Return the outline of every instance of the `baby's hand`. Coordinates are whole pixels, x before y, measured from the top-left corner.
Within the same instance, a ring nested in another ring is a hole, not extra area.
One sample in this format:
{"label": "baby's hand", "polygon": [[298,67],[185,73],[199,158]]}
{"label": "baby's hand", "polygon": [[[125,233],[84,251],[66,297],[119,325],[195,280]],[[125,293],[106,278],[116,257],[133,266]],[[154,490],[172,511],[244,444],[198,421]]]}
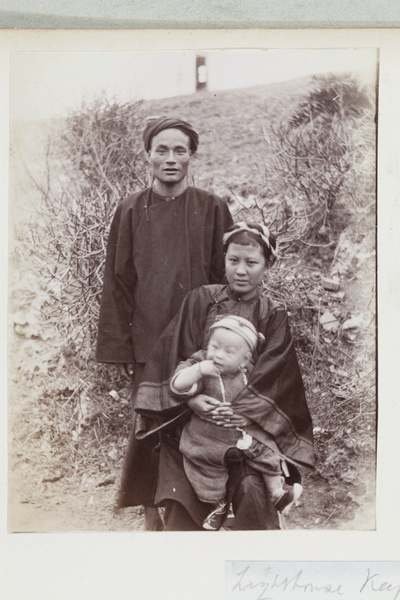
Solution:
{"label": "baby's hand", "polygon": [[200,368],[202,375],[216,376],[220,373],[218,369],[212,360],[204,360],[199,363]]}

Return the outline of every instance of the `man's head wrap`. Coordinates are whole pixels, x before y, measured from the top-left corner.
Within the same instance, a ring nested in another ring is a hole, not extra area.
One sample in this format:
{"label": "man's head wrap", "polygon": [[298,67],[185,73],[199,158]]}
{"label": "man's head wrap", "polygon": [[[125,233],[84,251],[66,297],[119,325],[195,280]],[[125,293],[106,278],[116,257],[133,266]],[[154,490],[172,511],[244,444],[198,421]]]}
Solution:
{"label": "man's head wrap", "polygon": [[190,140],[190,149],[193,154],[196,152],[199,142],[199,136],[190,123],[182,119],[173,117],[162,116],[160,117],[150,117],[147,119],[147,123],[143,133],[143,139],[146,152],[150,151],[152,138],[163,130],[174,128],[172,129],[178,129],[188,136]]}
{"label": "man's head wrap", "polygon": [[214,323],[210,328],[211,332],[218,328],[224,328],[236,333],[242,337],[248,345],[252,353],[254,351],[259,341],[263,341],[264,337],[260,332],[259,334],[252,323],[243,317],[233,315],[229,315],[221,318]]}
{"label": "man's head wrap", "polygon": [[230,243],[235,241],[239,234],[244,232],[262,246],[266,260],[274,261],[277,256],[275,236],[270,232],[267,226],[258,223],[241,221],[232,225],[224,235],[223,238],[223,246],[226,253],[227,248]]}

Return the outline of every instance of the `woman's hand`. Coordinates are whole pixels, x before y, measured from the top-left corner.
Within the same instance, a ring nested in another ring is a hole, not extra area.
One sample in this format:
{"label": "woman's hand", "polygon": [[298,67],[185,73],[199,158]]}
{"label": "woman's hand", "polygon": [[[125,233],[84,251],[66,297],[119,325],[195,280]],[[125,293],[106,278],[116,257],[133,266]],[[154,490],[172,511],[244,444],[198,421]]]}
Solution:
{"label": "woman's hand", "polygon": [[222,425],[234,414],[229,403],[223,403],[209,396],[202,394],[200,394],[190,399],[187,404],[193,411],[196,415],[205,420],[212,423]]}
{"label": "woman's hand", "polygon": [[223,427],[228,428],[232,428],[236,427],[245,428],[250,425],[253,421],[249,418],[245,416],[234,413],[223,423]]}
{"label": "woman's hand", "polygon": [[243,428],[251,424],[252,420],[245,416],[234,413],[229,403],[223,403],[209,396],[203,394],[199,394],[188,401],[188,406],[201,418],[209,422],[228,428],[232,428],[239,427]]}

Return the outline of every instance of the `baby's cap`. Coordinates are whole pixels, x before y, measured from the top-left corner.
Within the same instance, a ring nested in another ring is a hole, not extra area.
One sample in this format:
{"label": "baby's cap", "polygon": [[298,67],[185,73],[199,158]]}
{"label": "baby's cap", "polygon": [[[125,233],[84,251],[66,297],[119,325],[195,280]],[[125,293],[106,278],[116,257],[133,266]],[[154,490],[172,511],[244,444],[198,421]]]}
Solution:
{"label": "baby's cap", "polygon": [[229,315],[221,318],[214,323],[210,328],[211,332],[218,328],[224,328],[232,331],[240,335],[247,343],[252,353],[255,349],[259,340],[259,335],[253,324],[248,320],[242,317],[234,315]]}

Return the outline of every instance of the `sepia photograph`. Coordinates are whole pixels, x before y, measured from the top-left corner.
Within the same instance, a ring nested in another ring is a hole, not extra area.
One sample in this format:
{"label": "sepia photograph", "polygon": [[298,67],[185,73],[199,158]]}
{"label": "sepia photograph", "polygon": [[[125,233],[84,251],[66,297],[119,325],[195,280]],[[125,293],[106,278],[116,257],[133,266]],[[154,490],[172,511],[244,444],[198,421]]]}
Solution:
{"label": "sepia photograph", "polygon": [[9,260],[8,531],[14,533],[313,530],[376,531],[377,406],[376,357],[376,255],[379,74],[380,56],[376,47],[330,48],[199,49],[99,52],[10,52]]}

